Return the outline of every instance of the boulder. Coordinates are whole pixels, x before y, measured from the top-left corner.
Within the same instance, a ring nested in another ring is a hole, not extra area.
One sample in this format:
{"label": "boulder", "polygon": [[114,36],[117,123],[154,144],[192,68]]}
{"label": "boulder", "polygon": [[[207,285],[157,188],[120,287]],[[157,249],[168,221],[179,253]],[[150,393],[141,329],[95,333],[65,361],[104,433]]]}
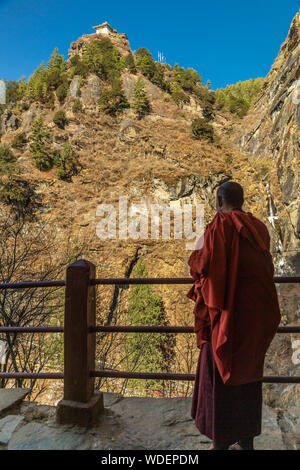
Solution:
{"label": "boulder", "polygon": [[0,444],[7,444],[9,441],[13,433],[16,429],[22,422],[25,419],[20,415],[7,415],[6,417],[1,419],[0,422]]}
{"label": "boulder", "polygon": [[15,405],[19,404],[25,397],[29,392],[29,389],[23,388],[7,388],[3,389],[0,389],[0,415],[2,414]]}
{"label": "boulder", "polygon": [[93,103],[97,103],[98,100],[101,94],[101,92],[100,79],[95,75],[90,75],[87,80],[87,84],[82,88],[81,89],[81,98],[84,104]]}
{"label": "boulder", "polygon": [[121,121],[120,127],[120,131],[118,137],[121,142],[129,142],[134,141],[138,130],[136,125],[134,121],[129,118],[126,118]]}
{"label": "boulder", "polygon": [[78,448],[82,449],[86,448],[85,443],[86,439],[84,434],[71,430],[70,431],[66,430],[62,427],[59,429],[54,427],[50,427],[36,422],[31,422],[26,425],[21,427],[11,438],[8,445],[8,450],[73,450]]}
{"label": "boulder", "polygon": [[0,120],[0,136],[9,130],[15,130],[19,128],[20,126],[20,121],[10,110],[6,109],[3,113]]}
{"label": "boulder", "polygon": [[77,95],[79,88],[80,77],[76,75],[75,75],[72,80],[69,87],[69,92],[71,97],[77,97]]}
{"label": "boulder", "polygon": [[30,106],[29,110],[24,113],[22,125],[22,131],[26,132],[30,131],[32,124],[37,118],[41,111],[41,109],[38,104],[34,103]]}

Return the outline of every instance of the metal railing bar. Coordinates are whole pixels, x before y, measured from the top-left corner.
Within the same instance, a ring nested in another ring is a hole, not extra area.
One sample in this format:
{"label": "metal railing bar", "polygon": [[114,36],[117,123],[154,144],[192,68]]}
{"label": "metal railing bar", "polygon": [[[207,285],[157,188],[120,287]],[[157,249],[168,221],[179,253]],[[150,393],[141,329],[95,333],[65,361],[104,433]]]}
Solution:
{"label": "metal railing bar", "polygon": [[29,281],[17,283],[1,283],[0,285],[0,289],[21,289],[28,288],[47,287],[62,287],[66,285],[66,281],[60,280],[54,281],[56,280],[52,281]]}
{"label": "metal railing bar", "polygon": [[[108,370],[102,370],[100,371],[91,371],[90,374],[93,377],[125,378],[129,379],[133,378],[145,380],[149,379],[164,380],[178,380],[195,381],[195,374],[186,374],[164,373],[155,373],[133,372],[118,371]],[[300,383],[300,376],[265,376],[262,381],[265,383]]]}
{"label": "metal railing bar", "polygon": [[0,372],[0,378],[11,379],[17,378],[32,379],[62,379],[64,378],[64,374],[55,372],[51,373],[36,373],[16,372],[5,372],[7,373]]}
{"label": "metal railing bar", "polygon": [[[125,378],[133,378],[145,380],[149,379],[160,380],[168,380],[195,381],[195,374],[184,374],[162,373],[129,372],[108,370],[103,370],[101,371],[91,371],[90,374],[91,377]],[[12,373],[0,373],[0,378],[11,379],[23,378],[26,379],[63,379],[65,374],[56,372],[52,373],[24,373],[26,372]],[[264,376],[262,382],[266,383],[300,383],[300,376]]]}
{"label": "metal railing bar", "polygon": [[10,327],[2,326],[4,327],[0,327],[0,333],[17,333],[15,332],[28,333],[32,332],[35,333],[45,333],[49,332],[53,333],[60,332],[64,332],[64,327],[62,326],[52,326],[54,327],[49,326],[29,327]]}
{"label": "metal railing bar", "polygon": [[[100,325],[98,326],[92,327],[88,330],[91,332],[126,332],[149,333],[157,333],[161,332],[176,333],[194,333],[194,326],[128,326],[106,325]],[[277,329],[277,333],[300,333],[300,326],[282,326]]]}
{"label": "metal railing bar", "polygon": [[[89,328],[89,333],[100,332],[126,332],[130,333],[134,332],[141,333],[157,333],[161,332],[170,333],[194,333],[194,326],[129,326],[107,325],[101,325]],[[64,333],[64,326],[50,326],[28,327],[12,327],[2,326],[0,329],[0,333],[28,333],[32,332],[35,333]],[[300,326],[283,326],[278,328],[277,333],[300,333]]]}
{"label": "metal railing bar", "polygon": [[[91,285],[119,285],[142,284],[192,284],[195,280],[192,278],[105,278],[101,279],[91,279]],[[27,288],[50,287],[62,287],[66,285],[66,281],[64,280],[52,281],[29,281],[17,283],[0,283],[0,289],[22,289]],[[274,277],[274,283],[300,283],[300,277],[295,277]]]}
{"label": "metal railing bar", "polygon": [[[192,284],[195,280],[192,278],[104,278],[102,279],[95,279],[91,280],[91,285],[119,285],[142,284]],[[295,277],[274,277],[274,283],[300,283],[300,277]]]}

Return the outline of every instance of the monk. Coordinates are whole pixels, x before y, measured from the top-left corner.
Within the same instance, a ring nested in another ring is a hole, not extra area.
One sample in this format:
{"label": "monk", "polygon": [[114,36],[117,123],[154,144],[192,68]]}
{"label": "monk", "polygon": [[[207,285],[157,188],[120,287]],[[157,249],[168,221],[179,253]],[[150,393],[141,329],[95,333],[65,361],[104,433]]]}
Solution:
{"label": "monk", "polygon": [[270,238],[266,225],[249,212],[244,212],[242,208],[244,200],[243,189],[240,184],[230,181],[221,185],[217,190],[216,203],[217,212],[211,223],[207,225],[204,235],[197,243],[196,248],[189,259],[190,272],[195,281],[187,296],[195,301],[194,311],[197,345],[200,350],[196,373],[192,402],[191,415],[199,431],[213,441],[213,450],[227,449],[252,450],[254,437],[261,433],[262,398],[262,382],[265,355],[280,323],[280,312],[274,280],[274,268],[270,251]]}

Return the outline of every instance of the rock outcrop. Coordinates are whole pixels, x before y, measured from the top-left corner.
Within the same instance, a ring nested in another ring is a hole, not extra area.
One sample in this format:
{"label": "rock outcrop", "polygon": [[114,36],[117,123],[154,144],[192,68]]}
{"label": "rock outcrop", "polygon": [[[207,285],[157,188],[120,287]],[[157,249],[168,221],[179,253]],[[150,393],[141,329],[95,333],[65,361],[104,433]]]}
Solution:
{"label": "rock outcrop", "polygon": [[235,127],[234,140],[239,149],[245,151],[254,159],[270,162],[276,172],[272,173],[276,179],[269,179],[271,190],[275,196],[275,202],[279,224],[273,229],[278,234],[281,230],[282,247],[277,247],[281,253],[281,262],[286,273],[288,268],[291,273],[300,273],[300,238],[299,234],[300,218],[300,201],[299,197],[300,181],[300,47],[300,12],[298,12],[293,21],[287,38],[280,48],[279,54],[265,80],[261,92],[249,114]]}
{"label": "rock outcrop", "polygon": [[18,129],[20,125],[20,121],[12,112],[7,109],[3,112],[3,113],[0,119],[0,136],[10,130],[14,130],[13,131]]}
{"label": "rock outcrop", "polygon": [[[108,36],[104,34],[91,33],[93,34],[84,35],[77,40],[71,43],[69,51],[69,59],[75,55],[78,55],[80,58],[84,53],[89,43],[95,40],[99,40]],[[109,35],[109,38],[121,55],[126,55],[131,51],[126,33],[114,33]]]}
{"label": "rock outcrop", "polygon": [[87,82],[86,86],[85,86],[80,89],[82,102],[85,104],[92,103],[96,104],[98,101],[101,94],[101,92],[100,79],[95,75],[91,75],[87,78]]}

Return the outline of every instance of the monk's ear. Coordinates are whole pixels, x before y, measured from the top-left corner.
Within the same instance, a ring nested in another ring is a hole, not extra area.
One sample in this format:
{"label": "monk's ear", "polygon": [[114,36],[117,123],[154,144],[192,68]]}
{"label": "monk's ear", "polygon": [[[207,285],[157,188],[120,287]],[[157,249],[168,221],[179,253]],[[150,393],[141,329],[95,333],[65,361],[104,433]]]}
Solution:
{"label": "monk's ear", "polygon": [[219,210],[223,207],[223,200],[221,196],[217,195],[217,205],[216,209]]}

